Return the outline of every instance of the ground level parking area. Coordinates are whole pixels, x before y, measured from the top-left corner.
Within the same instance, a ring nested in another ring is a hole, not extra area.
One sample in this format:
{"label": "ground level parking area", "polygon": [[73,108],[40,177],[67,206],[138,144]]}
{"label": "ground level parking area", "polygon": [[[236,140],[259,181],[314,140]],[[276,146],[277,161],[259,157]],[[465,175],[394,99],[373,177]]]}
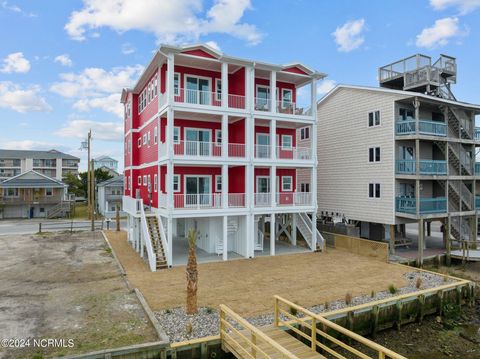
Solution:
{"label": "ground level parking area", "polygon": [[74,234],[54,233],[39,235],[0,235],[0,339],[15,338],[21,339],[32,338],[73,339],[73,348],[59,348],[50,347],[45,349],[29,348],[20,351],[0,349],[0,358],[14,358],[51,357],[121,346],[158,340],[154,331],[134,293],[128,290],[113,257],[100,232],[83,232]]}
{"label": "ground level parking area", "polygon": [[[398,288],[407,284],[403,275],[412,270],[407,267],[387,263],[338,250],[328,249],[328,252],[318,253],[311,252],[273,256],[263,256],[252,259],[234,259],[226,262],[204,263],[198,265],[199,275],[199,287],[198,296],[199,306],[217,308],[219,304],[226,304],[242,316],[251,316],[271,312],[273,303],[273,295],[277,294],[306,307],[342,298],[349,292],[352,296],[387,290],[391,283]],[[146,263],[133,249],[127,241],[126,232],[115,232],[111,231],[106,234],[132,285],[140,289],[153,311],[159,311],[163,309],[181,307],[185,306],[186,290],[185,266],[179,266],[154,272],[150,272]]]}

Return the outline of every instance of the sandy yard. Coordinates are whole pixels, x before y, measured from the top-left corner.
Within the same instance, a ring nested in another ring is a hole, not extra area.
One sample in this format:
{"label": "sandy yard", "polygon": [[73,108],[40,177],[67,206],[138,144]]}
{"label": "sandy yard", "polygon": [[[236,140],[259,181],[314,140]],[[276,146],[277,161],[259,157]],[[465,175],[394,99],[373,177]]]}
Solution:
{"label": "sandy yard", "polygon": [[[274,257],[260,257],[253,259],[243,259],[221,262],[199,264],[199,290],[198,295],[199,305],[217,308],[219,304],[226,304],[241,315],[252,316],[273,311],[273,295],[277,294],[304,306],[311,306],[333,300],[345,298],[345,294],[349,292],[353,295],[370,294],[372,290],[377,291],[386,290],[391,283],[398,288],[407,285],[403,274],[412,271],[405,267],[389,264],[341,251],[329,249],[327,253],[307,253],[283,255]],[[126,239],[126,232],[106,232],[109,240],[125,270],[131,284],[141,290],[150,306],[154,311],[184,306],[186,294],[185,266],[181,266],[155,272],[150,272],[146,264],[131,247]]]}
{"label": "sandy yard", "polygon": [[49,357],[102,349],[158,340],[155,333],[134,293],[129,291],[119,273],[118,268],[100,232],[85,232],[72,234],[26,235],[12,235],[0,236],[0,338],[41,338],[74,339],[74,348],[44,349],[32,348],[19,351],[5,350],[0,349],[0,358],[32,357],[35,353],[40,357]]}

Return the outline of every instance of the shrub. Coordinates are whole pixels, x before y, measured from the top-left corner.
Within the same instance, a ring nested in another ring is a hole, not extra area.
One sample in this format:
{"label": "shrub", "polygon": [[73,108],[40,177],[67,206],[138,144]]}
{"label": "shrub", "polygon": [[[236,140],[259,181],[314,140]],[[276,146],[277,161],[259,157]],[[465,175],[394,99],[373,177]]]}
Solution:
{"label": "shrub", "polygon": [[325,310],[329,310],[330,306],[330,304],[327,300],[324,304],[324,306]]}
{"label": "shrub", "polygon": [[371,293],[371,298],[375,298],[376,294],[375,291],[372,290]]}
{"label": "shrub", "polygon": [[293,307],[291,307],[290,306],[289,311],[291,315],[295,316],[299,313],[298,312],[297,308]]}
{"label": "shrub", "polygon": [[205,310],[206,313],[208,314],[212,314],[214,311],[214,309],[210,307],[206,307]]}
{"label": "shrub", "polygon": [[397,293],[398,291],[398,290],[395,286],[394,284],[390,284],[388,288],[388,291],[393,295]]}
{"label": "shrub", "polygon": [[348,292],[347,294],[346,292],[345,299],[345,303],[346,305],[350,305],[352,302],[352,294]]}
{"label": "shrub", "polygon": [[417,277],[415,285],[416,289],[420,289],[422,285],[422,279],[421,277]]}
{"label": "shrub", "polygon": [[185,331],[187,335],[191,335],[193,331],[193,325],[191,321],[186,322]]}
{"label": "shrub", "polygon": [[172,312],[172,310],[170,309],[165,309],[164,312],[166,314],[171,314]]}

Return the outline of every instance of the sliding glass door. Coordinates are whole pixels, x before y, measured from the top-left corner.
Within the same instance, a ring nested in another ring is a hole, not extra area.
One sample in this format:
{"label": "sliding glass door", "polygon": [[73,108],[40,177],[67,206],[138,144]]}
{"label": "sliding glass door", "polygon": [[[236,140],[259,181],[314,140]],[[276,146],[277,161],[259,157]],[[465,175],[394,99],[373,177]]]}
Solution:
{"label": "sliding glass door", "polygon": [[211,156],[210,147],[211,137],[210,130],[196,129],[186,129],[185,132],[186,143],[185,154],[191,156]]}
{"label": "sliding glass door", "polygon": [[185,206],[211,206],[211,176],[186,176],[185,201]]}
{"label": "sliding glass door", "polygon": [[190,76],[186,76],[186,103],[210,105],[210,97],[211,93],[210,80],[208,79]]}

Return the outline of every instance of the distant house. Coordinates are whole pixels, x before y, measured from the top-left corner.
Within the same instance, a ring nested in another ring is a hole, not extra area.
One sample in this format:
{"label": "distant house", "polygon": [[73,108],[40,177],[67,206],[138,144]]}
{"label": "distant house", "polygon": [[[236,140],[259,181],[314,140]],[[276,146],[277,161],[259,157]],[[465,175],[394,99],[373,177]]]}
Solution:
{"label": "distant house", "polygon": [[76,157],[53,149],[48,151],[13,150],[0,149],[0,180],[13,177],[25,172],[32,170],[58,180],[62,180],[68,173],[78,174],[78,167],[80,159]]}
{"label": "distant house", "polygon": [[122,215],[122,197],[124,189],[124,177],[122,174],[121,176],[117,176],[105,181],[100,183],[97,185],[98,197],[98,210],[103,216],[108,217],[113,217],[116,213],[116,207],[119,206]]}
{"label": "distant house", "polygon": [[100,156],[94,159],[94,169],[105,167],[116,172],[117,172],[118,168],[118,161],[111,157],[107,156]]}
{"label": "distant house", "polygon": [[119,173],[117,172],[116,171],[104,166],[97,168],[98,169],[108,173],[110,176],[115,177],[119,176]]}
{"label": "distant house", "polygon": [[70,203],[67,198],[67,185],[59,180],[31,170],[0,182],[0,219],[15,218],[45,218],[62,217],[69,213],[70,209]]}

